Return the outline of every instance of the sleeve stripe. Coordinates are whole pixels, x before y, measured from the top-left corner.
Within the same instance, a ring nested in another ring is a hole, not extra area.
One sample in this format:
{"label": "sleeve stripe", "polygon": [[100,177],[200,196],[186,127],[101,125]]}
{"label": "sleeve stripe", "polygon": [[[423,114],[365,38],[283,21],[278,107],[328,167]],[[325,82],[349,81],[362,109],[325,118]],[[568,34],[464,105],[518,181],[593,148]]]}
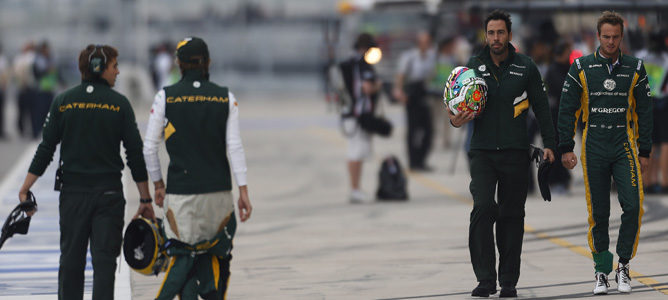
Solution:
{"label": "sleeve stripe", "polygon": [[570,79],[574,79],[572,80],[575,81],[582,89],[582,87],[581,83],[577,80],[569,73],[568,72],[568,76],[572,78]]}
{"label": "sleeve stripe", "polygon": [[633,87],[638,87],[642,81],[647,80],[647,74],[644,78],[643,76],[643,79],[639,80],[638,83]]}

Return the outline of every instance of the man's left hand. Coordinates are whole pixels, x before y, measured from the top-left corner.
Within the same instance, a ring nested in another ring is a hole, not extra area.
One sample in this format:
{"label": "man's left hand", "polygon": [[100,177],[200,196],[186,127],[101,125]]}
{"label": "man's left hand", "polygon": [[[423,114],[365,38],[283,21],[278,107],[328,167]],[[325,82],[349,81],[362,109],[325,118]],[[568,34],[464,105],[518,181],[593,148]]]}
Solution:
{"label": "man's left hand", "polygon": [[650,159],[647,157],[639,157],[639,160],[641,169],[641,173],[643,173],[643,175],[646,170],[649,170]]}
{"label": "man's left hand", "polygon": [[546,148],[542,151],[544,151],[543,159],[546,160],[547,160],[551,163],[553,163],[555,159],[555,157],[554,153],[551,149],[547,148]]}

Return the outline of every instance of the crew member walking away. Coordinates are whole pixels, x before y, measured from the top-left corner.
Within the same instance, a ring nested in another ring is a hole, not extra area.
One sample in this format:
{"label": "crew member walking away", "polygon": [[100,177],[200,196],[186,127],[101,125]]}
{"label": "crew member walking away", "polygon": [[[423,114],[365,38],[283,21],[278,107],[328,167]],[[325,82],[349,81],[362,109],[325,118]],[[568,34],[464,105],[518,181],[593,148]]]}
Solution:
{"label": "crew member walking away", "polygon": [[121,249],[126,199],[123,194],[122,177],[123,162],[120,151],[121,142],[126,150],[126,160],[141,197],[137,214],[149,218],[154,218],[148,186],[146,167],[142,153],[142,143],[132,108],[127,98],[112,89],[119,73],[117,60],[118,54],[116,49],[107,45],[89,45],[79,53],[79,68],[82,78],[82,83],[57,96],[52,104],[45,122],[42,138],[19,193],[20,201],[26,201],[30,189],[52,160],[57,145],[60,144],[60,157],[56,180],[57,188],[60,192],[59,202],[60,224],[60,263],[58,275],[58,300],[82,299],[84,288],[84,272],[89,241],[94,274],[92,299],[113,299],[116,264]]}
{"label": "crew member walking away", "polygon": [[[210,57],[207,44],[201,38],[189,37],[177,43],[176,60],[182,75],[180,81],[162,89],[156,94],[152,107],[144,142],[144,152],[149,173],[154,183],[156,204],[164,209],[166,218],[165,227],[166,238],[170,240],[168,251],[171,260],[156,300],[171,299],[178,295],[180,299],[197,299],[198,295],[205,299],[224,299],[228,288],[232,243],[236,227],[236,220],[232,189],[232,172],[239,187],[238,207],[240,220],[244,222],[250,218],[252,209],[248,194],[245,156],[239,129],[239,112],[237,100],[227,87],[219,86],[209,80]],[[159,146],[164,140],[170,158],[166,186],[163,180],[158,152]]]}

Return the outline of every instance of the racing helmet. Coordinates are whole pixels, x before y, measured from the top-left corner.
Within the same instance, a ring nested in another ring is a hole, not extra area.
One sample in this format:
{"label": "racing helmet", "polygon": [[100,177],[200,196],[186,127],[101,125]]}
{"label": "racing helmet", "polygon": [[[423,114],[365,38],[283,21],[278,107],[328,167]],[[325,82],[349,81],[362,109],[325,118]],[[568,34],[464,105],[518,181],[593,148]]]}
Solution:
{"label": "racing helmet", "polygon": [[131,221],[125,231],[123,242],[123,253],[126,261],[131,268],[137,272],[146,275],[156,275],[166,270],[169,260],[163,248],[165,241],[165,235],[162,226],[162,219],[157,219],[157,223],[153,222],[152,220],[140,217]]}
{"label": "racing helmet", "polygon": [[473,113],[475,117],[479,116],[483,111],[487,98],[487,86],[485,80],[477,75],[475,70],[462,66],[454,68],[446,82],[443,98],[446,107],[456,114],[460,112],[469,111]]}

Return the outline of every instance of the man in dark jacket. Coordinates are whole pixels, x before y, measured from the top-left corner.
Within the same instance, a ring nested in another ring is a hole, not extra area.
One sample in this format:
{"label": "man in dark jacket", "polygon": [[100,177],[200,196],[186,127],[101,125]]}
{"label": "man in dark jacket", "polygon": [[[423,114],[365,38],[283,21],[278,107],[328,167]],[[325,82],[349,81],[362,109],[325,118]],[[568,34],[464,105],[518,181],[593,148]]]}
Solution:
{"label": "man in dark jacket", "polygon": [[[529,57],[515,52],[515,48],[509,43],[512,38],[510,17],[506,12],[495,10],[485,20],[487,46],[476,56],[471,57],[466,66],[477,71],[486,81],[488,89],[485,111],[475,120],[469,155],[471,179],[470,188],[474,202],[470,218],[469,247],[473,268],[479,284],[472,292],[472,296],[487,297],[496,292],[496,282],[497,278],[494,239],[494,226],[496,222],[496,237],[499,254],[499,266],[498,279],[501,286],[500,297],[517,297],[516,287],[520,271],[520,258],[524,229],[525,205],[528,187],[529,149],[526,121],[527,109],[531,106],[538,120],[545,149],[544,159],[554,162],[555,137],[546,96],[540,74],[535,64]],[[463,112],[456,115],[450,114],[452,126],[458,127],[473,119],[473,113]],[[498,197],[495,202],[495,194],[498,189]]]}
{"label": "man in dark jacket", "polygon": [[[548,68],[545,80],[547,87],[547,91],[551,114],[555,132],[557,127],[557,118],[559,109],[559,105],[563,84],[568,72],[570,65],[569,61],[572,48],[571,44],[567,41],[561,39],[555,46],[553,51],[554,55],[554,59]],[[559,193],[564,193],[568,191],[571,179],[570,173],[561,163],[561,155],[557,148],[556,161],[551,168],[549,182],[554,192]]]}
{"label": "man in dark jacket", "polygon": [[137,214],[149,218],[154,218],[147,181],[148,177],[142,151],[142,143],[132,108],[127,98],[112,89],[118,74],[117,50],[107,45],[89,45],[79,54],[79,69],[82,75],[82,83],[57,96],[52,105],[45,121],[42,140],[36,152],[24,182],[19,191],[20,201],[26,201],[29,190],[51,161],[57,145],[60,144],[60,167],[58,173],[62,173],[62,184],[60,196],[60,264],[58,280],[58,299],[82,299],[83,295],[86,254],[89,241],[94,273],[92,299],[113,299],[116,262],[122,243],[122,231],[124,224],[125,201],[121,179],[123,164],[119,149],[122,142],[126,150],[126,158],[141,198]]}

